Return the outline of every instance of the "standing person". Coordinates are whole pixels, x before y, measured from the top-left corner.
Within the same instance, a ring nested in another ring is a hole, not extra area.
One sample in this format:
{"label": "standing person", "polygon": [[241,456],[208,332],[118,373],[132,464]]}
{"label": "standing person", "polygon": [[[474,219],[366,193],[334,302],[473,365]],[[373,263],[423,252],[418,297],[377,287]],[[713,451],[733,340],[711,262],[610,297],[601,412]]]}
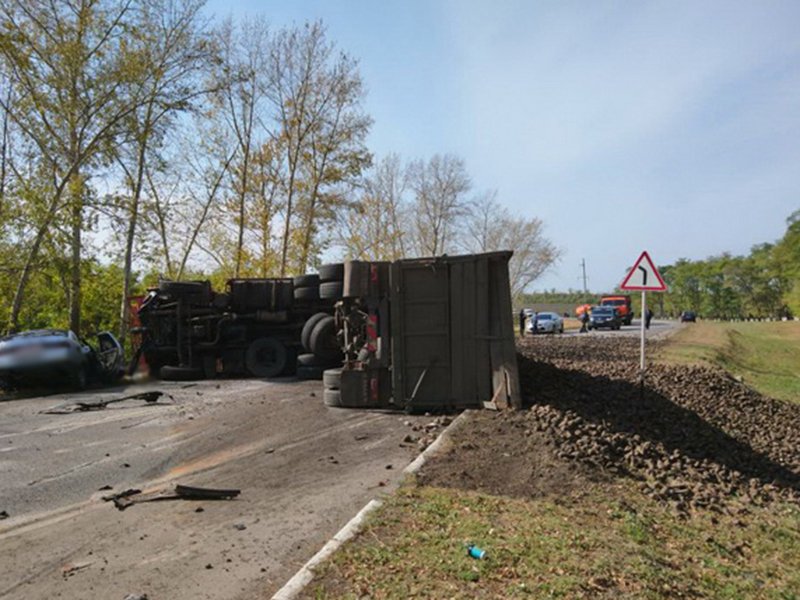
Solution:
{"label": "standing person", "polygon": [[579,333],[584,333],[588,332],[588,327],[587,327],[589,319],[589,310],[585,307],[584,310],[580,317],[581,327]]}
{"label": "standing person", "polygon": [[648,307],[646,312],[645,319],[645,328],[648,329],[650,328],[650,325],[654,312]]}
{"label": "standing person", "polygon": [[526,317],[524,309],[520,309],[519,316],[519,327],[520,337],[524,337],[525,333],[524,329],[525,325],[525,317]]}
{"label": "standing person", "polygon": [[537,329],[538,319],[538,313],[533,313],[532,318],[532,332],[534,335],[538,333]]}

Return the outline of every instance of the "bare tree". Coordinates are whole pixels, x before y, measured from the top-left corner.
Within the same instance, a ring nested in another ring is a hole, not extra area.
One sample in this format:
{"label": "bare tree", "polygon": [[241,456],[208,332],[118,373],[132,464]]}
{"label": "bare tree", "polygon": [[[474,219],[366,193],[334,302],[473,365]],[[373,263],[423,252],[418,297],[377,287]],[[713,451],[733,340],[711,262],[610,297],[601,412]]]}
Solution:
{"label": "bare tree", "polygon": [[142,105],[127,121],[128,144],[118,144],[116,160],[124,173],[129,193],[124,208],[126,224],[123,258],[123,285],[120,309],[119,340],[124,341],[127,331],[134,245],[136,237],[147,162],[150,153],[163,143],[168,127],[177,113],[191,108],[192,102],[206,91],[197,79],[201,66],[212,59],[201,31],[199,12],[202,6],[201,0],[148,0],[142,2],[138,18],[139,26],[131,42],[139,45],[141,58],[147,61],[147,67],[153,74],[143,92],[144,97]]}
{"label": "bare tree", "polygon": [[466,193],[471,189],[471,182],[462,158],[449,154],[441,155],[436,154],[427,162],[420,160],[412,162],[408,169],[408,178],[410,187],[414,194],[412,206],[413,248],[418,255],[438,255],[447,251],[453,243],[453,236],[458,225],[458,220],[465,215],[467,206]]}
{"label": "bare tree", "polygon": [[497,191],[490,191],[480,195],[471,202],[468,216],[464,220],[460,240],[460,247],[466,252],[486,252],[504,250],[514,250],[509,266],[512,297],[516,298],[520,294],[559,259],[561,252],[553,243],[544,236],[544,227],[542,221],[536,218],[528,219],[513,217],[507,208],[497,202]]}

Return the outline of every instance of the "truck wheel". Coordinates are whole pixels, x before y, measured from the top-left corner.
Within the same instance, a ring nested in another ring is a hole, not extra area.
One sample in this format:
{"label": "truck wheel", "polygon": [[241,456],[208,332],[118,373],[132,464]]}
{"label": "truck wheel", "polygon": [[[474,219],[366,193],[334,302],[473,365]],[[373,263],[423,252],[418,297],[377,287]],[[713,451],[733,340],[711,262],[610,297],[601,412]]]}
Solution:
{"label": "truck wheel", "polygon": [[288,353],[286,347],[277,339],[270,337],[265,337],[254,340],[248,347],[245,354],[245,366],[248,372],[253,376],[266,378],[278,376],[286,367],[288,359]]}
{"label": "truck wheel", "polygon": [[299,379],[306,380],[322,380],[324,368],[323,367],[314,365],[304,366],[302,365],[297,367],[296,375]]}
{"label": "truck wheel", "polygon": [[186,367],[165,365],[161,367],[159,372],[161,379],[168,381],[188,381],[201,380],[205,378],[203,369],[194,367]]}
{"label": "truck wheel", "polygon": [[339,282],[343,281],[344,275],[344,263],[333,263],[320,266],[318,270],[319,280],[324,283],[327,282]]}
{"label": "truck wheel", "polygon": [[339,390],[341,385],[341,380],[342,368],[337,368],[335,369],[328,369],[323,372],[323,384],[326,390]]}
{"label": "truck wheel", "polygon": [[325,389],[323,399],[324,397],[324,404],[331,407],[341,407],[341,392],[338,390]]}
{"label": "truck wheel", "polygon": [[318,322],[327,316],[330,316],[326,313],[316,313],[307,320],[304,325],[301,332],[301,343],[303,348],[311,353],[310,342],[311,333]]}
{"label": "truck wheel", "polygon": [[307,274],[298,276],[293,278],[293,283],[295,290],[299,288],[305,288],[318,287],[320,283],[320,276],[316,274]]}
{"label": "truck wheel", "polygon": [[318,357],[323,360],[334,360],[341,357],[342,352],[337,340],[334,317],[326,315],[326,317],[320,320],[314,327],[309,340],[309,349]]}
{"label": "truck wheel", "polygon": [[306,353],[298,356],[297,361],[298,366],[320,366],[320,360],[317,356],[312,353]]}
{"label": "truck wheel", "polygon": [[320,291],[319,287],[315,286],[313,287],[295,287],[293,294],[295,300],[309,300],[311,301],[320,299]]}
{"label": "truck wheel", "polygon": [[333,281],[329,282],[324,282],[320,284],[319,295],[321,299],[328,299],[339,300],[343,298],[343,282],[339,281]]}

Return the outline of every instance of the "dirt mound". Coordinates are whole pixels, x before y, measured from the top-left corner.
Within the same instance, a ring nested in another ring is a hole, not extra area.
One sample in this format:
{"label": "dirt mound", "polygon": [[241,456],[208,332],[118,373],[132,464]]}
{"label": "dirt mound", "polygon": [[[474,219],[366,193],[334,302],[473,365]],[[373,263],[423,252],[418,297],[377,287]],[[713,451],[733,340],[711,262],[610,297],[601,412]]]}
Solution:
{"label": "dirt mound", "polygon": [[615,337],[581,337],[527,340],[520,346],[519,365],[523,392],[529,400],[530,409],[514,413],[482,414],[459,434],[456,451],[433,462],[423,475],[422,481],[520,496],[536,495],[573,487],[588,479],[619,477],[633,479],[645,493],[682,511],[702,508],[740,510],[753,503],[760,504],[781,500],[800,502],[800,406],[766,398],[731,378],[723,371],[705,367],[680,367],[657,365],[651,367],[643,387],[638,380],[638,340]]}

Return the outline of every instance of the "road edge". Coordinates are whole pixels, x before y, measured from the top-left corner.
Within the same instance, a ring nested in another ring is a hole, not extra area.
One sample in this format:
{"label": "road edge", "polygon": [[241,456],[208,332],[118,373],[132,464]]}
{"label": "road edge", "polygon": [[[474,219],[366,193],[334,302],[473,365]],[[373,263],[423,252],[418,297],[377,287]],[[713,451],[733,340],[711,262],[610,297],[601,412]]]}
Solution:
{"label": "road edge", "polygon": [[[294,600],[314,578],[314,569],[329,558],[346,542],[353,538],[361,529],[362,525],[366,518],[383,504],[382,500],[372,499],[286,582],[271,598],[275,600]],[[408,474],[414,474],[437,452],[442,448],[446,439],[467,419],[467,415],[474,411],[466,409],[452,421],[423,452],[404,468],[403,473]]]}

